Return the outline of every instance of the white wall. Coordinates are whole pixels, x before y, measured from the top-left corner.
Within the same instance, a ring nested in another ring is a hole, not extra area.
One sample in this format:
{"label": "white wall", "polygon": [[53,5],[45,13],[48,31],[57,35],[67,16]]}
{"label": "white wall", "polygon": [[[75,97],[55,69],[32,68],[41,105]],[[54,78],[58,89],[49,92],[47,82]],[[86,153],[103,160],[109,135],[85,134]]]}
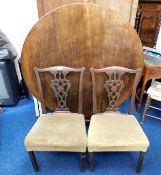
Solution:
{"label": "white wall", "polygon": [[157,42],[156,49],[160,51],[161,51],[161,27],[160,30]]}
{"label": "white wall", "polygon": [[35,23],[38,19],[37,8],[36,0],[0,0],[0,27],[4,32],[13,44],[17,50],[20,56],[22,46],[27,34],[31,28]]}
{"label": "white wall", "polygon": [[[0,29],[6,34],[8,38],[12,43],[17,50],[20,58],[21,52],[21,50],[25,39],[32,26],[35,24],[38,19],[37,5],[36,0],[0,0]],[[18,73],[19,79],[20,81],[21,77],[20,74]],[[16,65],[17,72],[19,72],[17,64]]]}

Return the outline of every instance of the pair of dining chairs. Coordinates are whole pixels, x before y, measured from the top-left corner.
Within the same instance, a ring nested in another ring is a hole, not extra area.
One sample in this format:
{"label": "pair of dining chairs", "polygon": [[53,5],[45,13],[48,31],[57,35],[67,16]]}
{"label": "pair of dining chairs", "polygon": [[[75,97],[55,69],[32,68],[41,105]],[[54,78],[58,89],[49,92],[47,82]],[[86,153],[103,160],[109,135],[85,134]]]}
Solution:
{"label": "pair of dining chairs", "polygon": [[[96,69],[92,68],[90,69],[92,77],[93,93],[93,115],[91,118],[87,137],[86,131],[85,118],[82,113],[83,95],[83,76],[85,69],[84,67],[78,69],[60,66],[40,69],[35,67],[34,69],[40,94],[40,100],[42,107],[43,114],[38,119],[27,135],[24,142],[35,171],[40,171],[34,153],[36,151],[56,151],[75,152],[79,152],[81,157],[80,164],[80,170],[85,172],[86,156],[86,151],[88,148],[89,158],[90,170],[94,172],[94,152],[122,152],[126,151],[135,152],[140,152],[139,160],[138,161],[136,171],[140,173],[144,157],[144,155],[149,145],[148,139],[133,114],[134,104],[137,85],[141,75],[141,70],[139,69],[134,70],[121,67],[108,67],[101,69]],[[124,76],[127,73],[135,75],[130,106],[129,114],[124,114],[119,111],[117,103],[123,88],[125,87]],[[57,107],[53,113],[47,113],[44,100],[44,95],[41,80],[41,74],[45,73],[50,73],[55,77],[51,82],[51,88],[53,89],[57,102]],[[109,105],[105,112],[101,113],[97,113],[96,75],[100,73],[106,74],[107,78],[104,83],[104,87],[106,91]],[[79,73],[80,77],[79,76],[78,101],[78,113],[71,113],[68,107],[67,100],[69,91],[72,85],[69,79],[67,79],[67,75],[72,72],[73,73]]]}

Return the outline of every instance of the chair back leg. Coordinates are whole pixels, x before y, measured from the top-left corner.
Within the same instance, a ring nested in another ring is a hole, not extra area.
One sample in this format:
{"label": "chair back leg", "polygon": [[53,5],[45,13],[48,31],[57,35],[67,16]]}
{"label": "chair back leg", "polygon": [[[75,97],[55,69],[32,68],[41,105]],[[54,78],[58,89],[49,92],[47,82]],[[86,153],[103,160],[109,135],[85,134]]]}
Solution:
{"label": "chair back leg", "polygon": [[143,124],[143,123],[145,119],[148,108],[151,102],[151,98],[148,94],[147,100],[145,105],[144,112],[142,118],[141,124]]}
{"label": "chair back leg", "polygon": [[80,171],[83,172],[85,171],[86,167],[85,163],[86,165],[86,153],[81,153],[81,158],[80,167]]}
{"label": "chair back leg", "polygon": [[90,171],[92,171],[93,173],[94,169],[94,153],[93,152],[89,152],[89,157]]}
{"label": "chair back leg", "polygon": [[36,170],[36,172],[40,170],[39,169],[36,159],[36,158],[33,151],[28,151],[29,156],[33,166],[35,172]]}
{"label": "chair back leg", "polygon": [[137,173],[140,173],[141,171],[142,166],[145,154],[145,152],[140,152],[140,153],[137,165],[136,170]]}

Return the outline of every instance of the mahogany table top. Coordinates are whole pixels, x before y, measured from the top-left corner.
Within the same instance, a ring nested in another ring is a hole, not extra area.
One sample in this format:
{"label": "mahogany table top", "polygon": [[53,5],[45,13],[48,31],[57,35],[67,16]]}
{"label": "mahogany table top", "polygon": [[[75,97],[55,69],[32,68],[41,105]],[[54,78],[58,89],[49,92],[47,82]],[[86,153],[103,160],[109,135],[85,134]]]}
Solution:
{"label": "mahogany table top", "polygon": [[[35,75],[33,69],[35,66],[41,68],[54,66],[58,65],[79,68],[85,66],[86,70],[84,78],[83,111],[89,117],[92,113],[92,94],[91,75],[89,70],[91,67],[96,68],[101,68],[109,66],[121,66],[133,69],[139,68],[143,69],[144,61],[142,46],[139,38],[132,26],[113,11],[100,6],[92,4],[71,4],[56,9],[48,13],[39,20],[33,27],[25,40],[22,52],[22,72],[26,83],[29,89],[33,94],[33,95],[39,99],[39,94]],[[53,101],[53,92],[51,88],[47,83],[51,80],[52,76],[42,76],[43,86],[44,84],[45,103],[49,108],[54,109],[55,105]],[[103,87],[102,81],[98,79],[98,106],[100,111],[104,110],[107,99],[105,95],[101,90]],[[131,77],[127,76],[126,85],[119,99],[119,103],[123,102],[131,95],[132,89]],[[77,92],[76,94],[73,87],[73,100],[70,101],[70,106],[76,113],[77,103]],[[77,78],[73,76],[73,82]]]}

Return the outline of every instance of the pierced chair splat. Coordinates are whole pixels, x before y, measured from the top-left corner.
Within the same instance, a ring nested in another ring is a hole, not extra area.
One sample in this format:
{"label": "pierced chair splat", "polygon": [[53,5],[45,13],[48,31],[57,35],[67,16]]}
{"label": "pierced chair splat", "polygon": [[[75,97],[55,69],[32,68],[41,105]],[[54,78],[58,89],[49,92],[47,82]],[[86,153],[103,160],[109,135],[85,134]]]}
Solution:
{"label": "pierced chair splat", "polygon": [[[42,111],[43,113],[38,119],[27,135],[24,142],[32,163],[35,171],[38,171],[38,165],[33,151],[56,151],[77,152],[81,152],[80,170],[83,171],[85,170],[85,157],[87,142],[87,137],[86,132],[84,115],[82,113],[82,100],[83,76],[85,69],[84,67],[78,69],[60,66],[54,66],[56,67],[44,68],[40,69],[35,67],[34,69],[36,76],[38,87],[40,94],[39,100],[40,100],[42,107]],[[44,98],[43,88],[44,90],[43,84],[41,81],[41,74],[50,73],[55,77],[51,81],[50,86],[53,91],[55,96],[55,100],[57,101],[57,106],[54,112],[50,114],[48,112],[47,114]],[[78,113],[72,113],[69,108],[67,104],[68,94],[69,96],[69,91],[72,85],[69,79],[67,79],[67,75],[73,72],[73,73],[80,73],[79,81],[78,100]]]}
{"label": "pierced chair splat", "polygon": [[109,100],[109,105],[107,109],[106,109],[107,111],[112,110],[119,110],[117,104],[117,102],[120,96],[121,91],[124,87],[124,84],[122,80],[121,81],[121,76],[124,74],[121,72],[106,72],[106,73],[109,77],[109,79],[105,81],[104,88],[106,89],[108,98]]}
{"label": "pierced chair splat", "polygon": [[[140,79],[141,75],[141,69],[137,69],[135,70],[122,67],[112,66],[114,67],[109,67],[98,69],[91,68],[93,91],[93,111],[94,115],[91,118],[88,134],[88,146],[90,167],[91,171],[94,171],[94,152],[109,152],[135,151],[139,151],[140,153],[136,171],[140,172],[143,161],[144,155],[149,145],[149,142],[145,134],[134,116],[132,115],[133,113],[135,98],[137,85]],[[120,95],[122,91],[126,85],[125,80],[125,74],[135,74],[132,90],[132,94],[129,112],[129,114],[124,114],[120,112],[118,106],[118,102]],[[97,95],[96,74],[100,73],[106,75],[107,79],[104,83],[104,89],[106,90],[108,103],[109,104],[104,113],[98,113],[97,102]]]}
{"label": "pierced chair splat", "polygon": [[67,72],[63,74],[62,71],[58,71],[58,73],[53,72],[53,73],[55,77],[54,81],[53,79],[51,85],[51,86],[53,89],[56,95],[58,106],[59,107],[55,110],[62,110],[69,111],[69,107],[68,109],[66,101],[68,94],[68,92],[71,86],[71,85],[70,81],[66,79],[66,74],[68,74],[68,72]]}

